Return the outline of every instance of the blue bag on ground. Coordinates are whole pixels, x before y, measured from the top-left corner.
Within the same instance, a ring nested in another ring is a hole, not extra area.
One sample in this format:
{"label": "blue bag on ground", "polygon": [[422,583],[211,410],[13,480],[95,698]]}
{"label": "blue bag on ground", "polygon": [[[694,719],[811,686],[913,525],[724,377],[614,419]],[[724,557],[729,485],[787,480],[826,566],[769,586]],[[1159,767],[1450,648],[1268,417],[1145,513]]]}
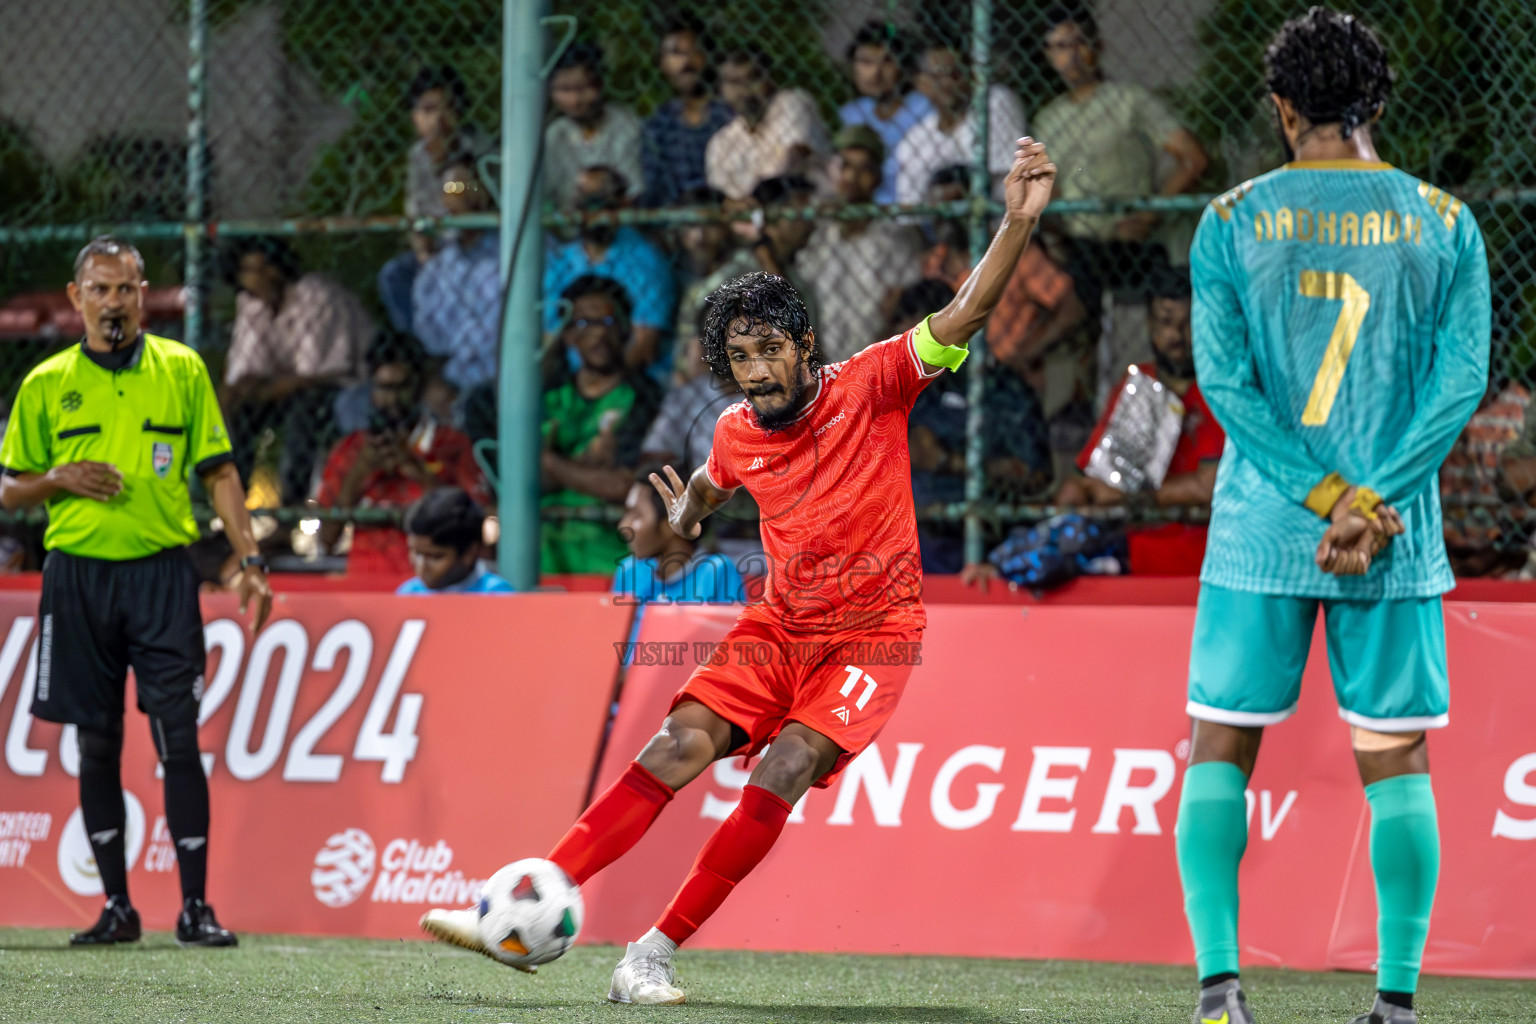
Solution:
{"label": "blue bag on ground", "polygon": [[1036,589],[1049,589],[1083,574],[1117,575],[1124,572],[1127,554],[1124,533],[1110,524],[1088,520],[1077,514],[1060,514],[1031,527],[1016,527],[1002,543],[989,554],[988,559],[1010,582]]}

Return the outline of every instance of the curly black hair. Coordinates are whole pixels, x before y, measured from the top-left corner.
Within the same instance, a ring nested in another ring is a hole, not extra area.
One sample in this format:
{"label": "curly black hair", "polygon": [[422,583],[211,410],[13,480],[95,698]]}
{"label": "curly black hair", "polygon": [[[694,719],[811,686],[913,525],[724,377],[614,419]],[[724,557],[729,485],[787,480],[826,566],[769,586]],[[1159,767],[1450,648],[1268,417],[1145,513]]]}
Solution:
{"label": "curly black hair", "polygon": [[1344,138],[1373,118],[1389,97],[1393,79],[1385,47],[1375,33],[1356,17],[1314,5],[1305,16],[1285,22],[1265,53],[1266,85],[1269,91],[1290,101],[1312,125],[1339,123]]}
{"label": "curly black hair", "polygon": [[705,301],[705,314],[700,337],[704,360],[716,376],[726,382],[735,383],[726,346],[730,338],[746,335],[765,338],[777,329],[793,341],[813,375],[822,366],[812,343],[809,316],[803,301],[791,284],[783,278],[763,272],[754,272],[735,279],[717,288]]}

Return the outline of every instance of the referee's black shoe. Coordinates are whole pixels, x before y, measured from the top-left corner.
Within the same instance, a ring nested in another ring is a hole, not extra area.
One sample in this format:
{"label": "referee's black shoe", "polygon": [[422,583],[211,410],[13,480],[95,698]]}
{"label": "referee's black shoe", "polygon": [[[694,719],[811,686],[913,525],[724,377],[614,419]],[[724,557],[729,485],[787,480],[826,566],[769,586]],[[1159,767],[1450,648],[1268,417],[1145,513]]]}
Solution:
{"label": "referee's black shoe", "polygon": [[73,934],[70,939],[70,946],[96,946],[139,941],[142,931],[139,915],[125,896],[113,896],[108,901],[97,923],[89,930]]}
{"label": "referee's black shoe", "polygon": [[237,937],[219,924],[211,907],[200,898],[187,898],[178,918],[175,933],[178,944],[184,946],[219,947],[232,947],[237,945]]}

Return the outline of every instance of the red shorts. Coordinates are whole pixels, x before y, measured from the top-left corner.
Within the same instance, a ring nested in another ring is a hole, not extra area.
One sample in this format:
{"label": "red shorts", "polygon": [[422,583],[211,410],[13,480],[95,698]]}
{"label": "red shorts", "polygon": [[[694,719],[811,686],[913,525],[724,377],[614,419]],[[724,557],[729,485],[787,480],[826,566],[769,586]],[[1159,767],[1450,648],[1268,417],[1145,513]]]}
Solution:
{"label": "red shorts", "polygon": [[743,617],[730,631],[707,662],[698,666],[673,699],[672,708],[689,701],[700,703],[742,730],[749,738],[730,755],[752,756],[771,742],[787,722],[796,721],[834,741],[844,752],[815,786],[828,787],[852,759],[876,739],[896,708],[913,667],[920,661],[922,631],[846,631],[830,634],[794,634],[778,626]]}

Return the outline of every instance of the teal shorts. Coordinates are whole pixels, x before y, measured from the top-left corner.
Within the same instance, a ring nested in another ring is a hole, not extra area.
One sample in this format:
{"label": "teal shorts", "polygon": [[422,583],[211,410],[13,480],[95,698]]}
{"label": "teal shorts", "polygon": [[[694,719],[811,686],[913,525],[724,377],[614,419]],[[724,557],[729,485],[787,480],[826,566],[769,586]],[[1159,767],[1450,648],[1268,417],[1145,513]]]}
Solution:
{"label": "teal shorts", "polygon": [[1353,725],[1379,732],[1405,732],[1444,727],[1448,722],[1448,678],[1443,611],[1440,597],[1363,602],[1249,593],[1203,583],[1198,600],[1190,662],[1187,712],[1192,718],[1236,726],[1264,726],[1280,722],[1295,712],[1319,607],[1324,615],[1329,663],[1341,717]]}

